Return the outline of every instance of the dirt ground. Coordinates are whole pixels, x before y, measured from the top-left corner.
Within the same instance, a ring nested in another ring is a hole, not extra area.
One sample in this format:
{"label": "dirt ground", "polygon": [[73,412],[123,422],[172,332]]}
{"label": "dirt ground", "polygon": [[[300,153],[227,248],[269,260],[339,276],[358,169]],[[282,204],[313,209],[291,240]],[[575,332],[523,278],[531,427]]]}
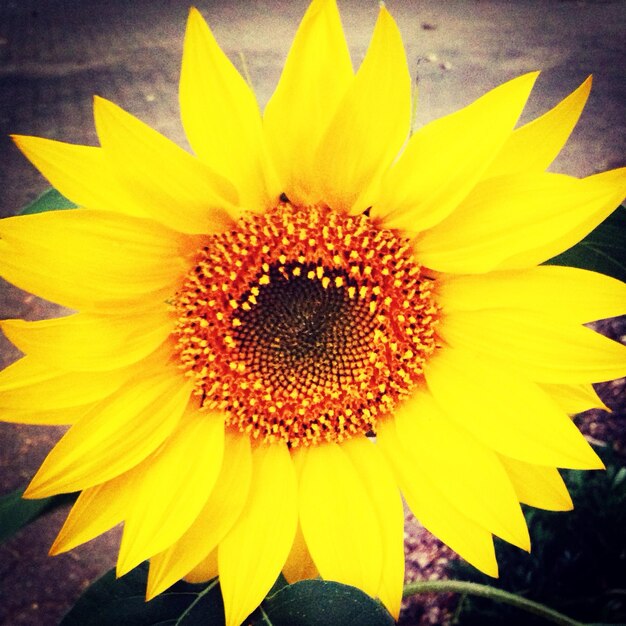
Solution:
{"label": "dirt ground", "polygon": [[[184,146],[185,142],[177,113],[177,82],[184,24],[190,2],[181,0],[3,0],[0,11],[0,216],[11,216],[48,186],[7,138],[9,133],[38,135],[77,143],[96,144],[90,105],[94,93],[111,99]],[[525,115],[534,116],[553,105],[593,73],[595,86],[581,122],[553,168],[576,176],[624,165],[626,104],[625,53],[621,40],[626,24],[626,3],[621,1],[495,0],[390,0],[386,3],[403,32],[411,70],[419,80],[418,124],[463,107],[490,88],[521,73],[543,69]],[[0,549],[0,623],[9,626],[53,626],[89,583],[113,565],[120,531],[114,531],[66,555],[50,558],[46,554],[66,512],[58,511],[32,525]],[[210,22],[220,42],[238,67],[244,55],[260,102],[264,104],[272,92],[297,24],[307,5],[306,0],[258,0],[246,2],[201,0],[194,3]],[[25,485],[63,430],[59,429],[0,424],[0,494]],[[406,528],[407,580],[440,576],[450,554],[409,515]],[[603,386],[605,401],[616,409],[611,416],[596,411],[582,418],[582,426],[588,436],[623,448],[626,444],[623,383]],[[355,63],[362,60],[377,12],[378,2],[338,1]],[[0,287],[0,318],[40,319],[61,314],[61,310],[1,282]],[[444,624],[451,604],[450,598],[417,598],[403,612],[403,624]],[[0,367],[8,364],[20,354],[0,336]],[[602,330],[623,338],[626,328],[615,324]]]}

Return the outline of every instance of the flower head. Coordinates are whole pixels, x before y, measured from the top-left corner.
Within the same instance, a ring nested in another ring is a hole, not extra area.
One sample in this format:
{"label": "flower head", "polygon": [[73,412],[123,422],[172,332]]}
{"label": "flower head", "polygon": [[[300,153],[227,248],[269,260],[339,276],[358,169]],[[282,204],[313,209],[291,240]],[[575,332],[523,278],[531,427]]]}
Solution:
{"label": "flower head", "polygon": [[9,282],[78,311],[64,318],[32,322],[5,320],[1,329],[26,356],[0,374],[5,419],[25,423],[72,424],[28,486],[27,497],[82,491],[52,549],[66,551],[124,521],[118,574],[150,558],[148,597],[153,597],[182,577],[201,582],[219,573],[228,625],[240,624],[263,598],[282,569],[289,581],[318,575],[356,586],[382,601],[397,618],[403,579],[403,512],[400,493],[424,525],[480,570],[497,575],[493,534],[528,550],[531,545],[519,502],[547,509],[569,509],[572,503],[556,468],[600,468],[602,464],[567,414],[601,405],[590,384],[626,375],[626,349],[582,325],[623,312],[625,287],[614,279],[579,269],[539,265],[577,242],[605,218],[625,195],[626,170],[615,170],[581,179],[545,172],[574,127],[590,90],[590,79],[544,116],[513,130],[538,74],[527,74],[503,84],[465,108],[409,134],[411,82],[400,35],[390,14],[382,6],[367,55],[355,74],[333,0],[314,0],[302,21],[275,92],[261,117],[252,91],[220,49],[198,11],[192,9],[186,34],[180,87],[181,116],[194,156],[100,97],[93,103],[100,147],[77,146],[35,137],[15,137],[15,142],[56,188],[82,208],[6,219],[0,224],[2,272]]}

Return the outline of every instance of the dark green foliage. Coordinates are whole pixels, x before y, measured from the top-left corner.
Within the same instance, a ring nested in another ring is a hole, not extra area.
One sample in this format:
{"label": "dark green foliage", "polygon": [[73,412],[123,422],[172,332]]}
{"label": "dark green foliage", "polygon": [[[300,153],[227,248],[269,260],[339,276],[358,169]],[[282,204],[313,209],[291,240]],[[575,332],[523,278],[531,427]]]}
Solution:
{"label": "dark green foliage", "polygon": [[306,580],[285,587],[273,595],[268,596],[262,605],[261,610],[266,619],[258,624],[272,624],[276,626],[324,626],[331,624],[346,626],[393,626],[394,621],[385,608],[361,591],[353,587],[328,581],[316,580]]}
{"label": "dark green foliage", "polygon": [[63,196],[55,189],[49,189],[20,211],[20,215],[39,213],[49,211],[76,208],[76,205]]}
{"label": "dark green foliage", "polygon": [[[144,564],[117,580],[113,569],[89,587],[61,622],[60,626],[208,626],[224,626],[224,609],[218,581],[215,579],[204,585],[193,585],[181,581],[149,602],[144,602],[148,567]],[[325,626],[329,624],[345,626],[393,626],[393,619],[380,604],[356,588],[328,581],[310,580],[288,585],[281,575],[262,604],[245,622],[246,626]]]}
{"label": "dark green foliage", "polygon": [[74,494],[64,494],[43,499],[27,500],[22,498],[23,488],[0,497],[0,542],[6,541],[22,528],[49,512],[65,504],[73,503],[78,495]]}
{"label": "dark green foliage", "polygon": [[[500,569],[500,579],[493,580],[461,562],[453,563],[453,577],[491,585],[526,597],[555,609],[572,618],[585,622],[626,624],[626,468],[611,450],[598,450],[607,467],[606,471],[565,471],[564,476],[575,505],[574,512],[550,512],[527,508],[525,512],[532,540],[532,551],[530,555],[504,542],[497,541],[496,547]],[[465,626],[527,626],[542,625],[546,622],[514,608],[480,598],[464,597],[460,603],[456,623]]]}
{"label": "dark green foliage", "polygon": [[550,265],[571,266],[594,271],[612,276],[626,283],[626,205],[619,207],[601,224],[577,244],[568,250],[546,262]]}
{"label": "dark green foliage", "polygon": [[149,602],[145,602],[145,595],[148,566],[143,564],[117,580],[113,569],[90,586],[61,621],[60,626],[140,626],[189,626],[193,624],[204,624],[204,626],[224,626],[223,607],[219,586],[214,580],[206,585],[196,585],[180,582]]}

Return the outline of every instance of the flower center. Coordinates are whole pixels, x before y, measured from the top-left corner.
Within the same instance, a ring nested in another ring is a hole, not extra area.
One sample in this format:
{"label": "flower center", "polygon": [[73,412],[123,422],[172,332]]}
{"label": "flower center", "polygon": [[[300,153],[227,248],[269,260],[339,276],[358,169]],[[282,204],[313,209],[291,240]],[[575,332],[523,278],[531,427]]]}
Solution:
{"label": "flower center", "polygon": [[407,240],[392,231],[376,227],[367,216],[347,216],[322,207],[295,207],[285,202],[265,214],[243,218],[232,231],[209,236],[174,301],[179,318],[174,333],[179,363],[194,382],[203,409],[225,411],[227,424],[261,442],[285,442],[293,447],[340,440],[376,431],[376,420],[391,412],[421,379],[424,363],[434,350],[437,308],[431,294],[433,283],[423,277]]}

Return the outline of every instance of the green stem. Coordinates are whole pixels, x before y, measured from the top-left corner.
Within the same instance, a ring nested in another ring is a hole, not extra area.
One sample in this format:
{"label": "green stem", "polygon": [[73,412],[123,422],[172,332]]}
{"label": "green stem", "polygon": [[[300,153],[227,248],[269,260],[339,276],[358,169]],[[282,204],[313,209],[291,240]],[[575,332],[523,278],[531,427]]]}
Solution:
{"label": "green stem", "polygon": [[218,579],[214,578],[205,588],[198,592],[196,597],[191,603],[181,614],[176,620],[175,625],[182,624],[183,620],[189,615],[194,607],[199,603],[201,599],[213,589],[218,583]]}
{"label": "green stem", "polygon": [[421,593],[441,593],[448,592],[479,596],[511,605],[528,612],[544,618],[548,621],[563,626],[584,626],[583,622],[578,622],[544,605],[522,597],[518,595],[485,585],[469,582],[453,580],[443,580],[439,581],[418,581],[405,585],[403,593],[404,598]]}
{"label": "green stem", "polygon": [[259,607],[263,621],[263,622],[269,626],[273,626],[273,624],[270,619],[266,612],[264,610],[262,605]]}

